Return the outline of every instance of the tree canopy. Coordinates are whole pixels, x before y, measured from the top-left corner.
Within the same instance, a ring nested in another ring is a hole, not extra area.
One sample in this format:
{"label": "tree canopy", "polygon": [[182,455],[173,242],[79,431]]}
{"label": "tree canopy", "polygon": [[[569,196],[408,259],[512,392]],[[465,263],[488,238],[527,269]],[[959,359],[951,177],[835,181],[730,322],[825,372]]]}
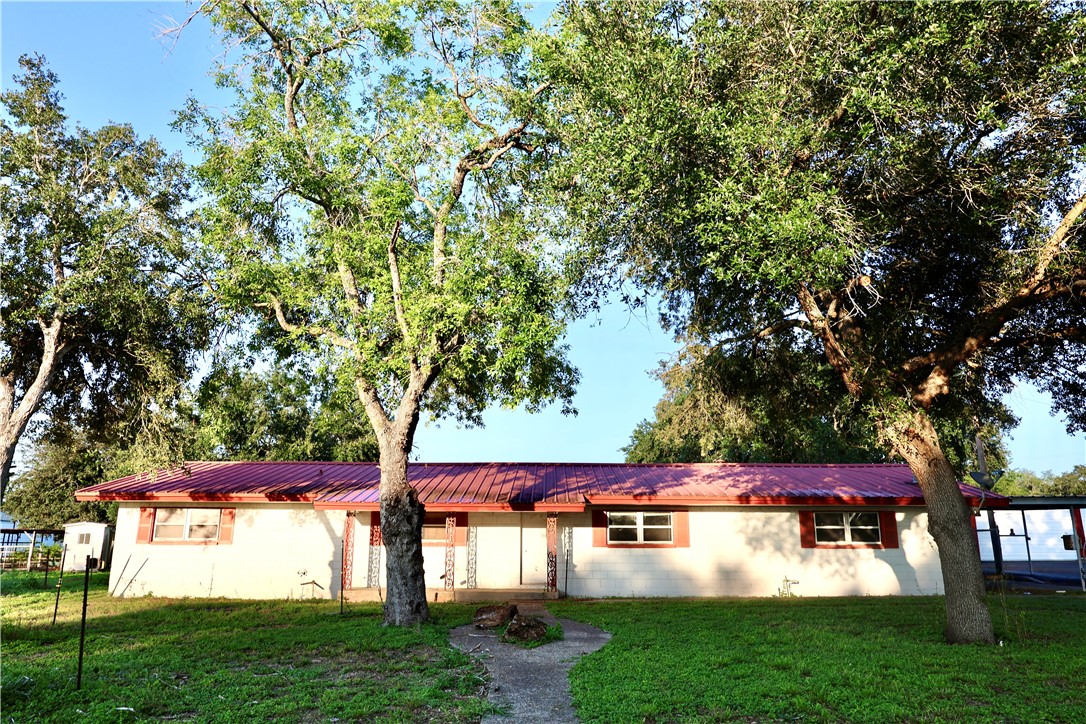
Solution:
{"label": "tree canopy", "polygon": [[109,454],[105,446],[77,432],[59,437],[53,436],[37,441],[29,456],[27,469],[13,479],[4,504],[5,510],[19,526],[58,529],[67,523],[82,521],[116,523],[117,503],[77,502],[73,494],[76,490],[103,482],[106,478]]}
{"label": "tree canopy", "polygon": [[557,399],[568,407],[577,377],[562,346],[564,286],[554,262],[555,251],[533,229],[520,160],[536,151],[542,135],[532,116],[541,89],[528,69],[530,27],[513,3],[401,2],[372,1],[333,6],[296,2],[204,3],[200,6],[238,57],[218,70],[219,82],[236,93],[237,102],[222,115],[192,100],[178,121],[204,155],[198,178],[215,203],[204,210],[204,240],[221,262],[213,284],[218,299],[232,310],[251,312],[271,347],[319,356],[330,374],[349,381],[378,438],[381,468],[381,518],[388,573],[386,620],[394,625],[428,618],[421,560],[422,508],[407,478],[408,455],[422,410],[475,423],[486,405],[525,403],[530,410]]}
{"label": "tree canopy", "polygon": [[999,478],[993,490],[1001,494],[1011,496],[1086,496],[1086,465],[1077,465],[1070,471],[1057,475],[1048,470],[1039,475],[1027,470],[1009,470]]}
{"label": "tree canopy", "polygon": [[179,420],[179,434],[187,441],[185,459],[202,460],[326,460],[359,461],[376,460],[379,452],[374,434],[366,418],[357,414],[353,390],[326,376],[315,375],[306,367],[296,368],[289,364],[277,364],[262,372],[245,369],[235,363],[217,365],[202,381],[194,397],[194,407],[184,420]]}
{"label": "tree canopy", "polygon": [[[150,437],[123,427],[91,433],[61,420],[47,426],[33,448],[26,469],[12,479],[4,509],[22,525],[54,528],[80,520],[114,522],[116,515],[116,504],[79,503],[74,500],[74,491],[118,477],[155,468],[164,457],[179,460],[375,460],[379,452],[369,421],[353,412],[352,390],[288,362],[258,365],[259,372],[243,368],[236,362],[214,364],[194,391],[180,394],[169,408],[157,410],[154,422],[158,434]],[[171,449],[166,455],[160,448],[164,445]]]}
{"label": "tree canopy", "polygon": [[15,77],[16,88],[0,96],[7,115],[0,119],[0,236],[0,394],[0,491],[6,486],[16,446],[35,411],[66,421],[80,420],[85,430],[104,429],[114,424],[137,424],[155,396],[174,388],[189,375],[194,352],[207,342],[211,321],[197,281],[185,274],[193,262],[184,241],[188,185],[180,158],[167,156],[155,139],[139,141],[130,125],[108,125],[94,132],[78,127],[69,132],[55,76],[39,56],[23,56],[20,61],[23,74]]}
{"label": "tree canopy", "polygon": [[563,6],[563,29],[546,59],[552,82],[552,124],[568,152],[553,185],[585,247],[581,267],[592,284],[604,268],[662,291],[669,301],[668,319],[692,339],[740,361],[766,338],[784,338],[793,351],[822,358],[888,449],[910,464],[924,494],[943,569],[950,641],[994,641],[969,514],[936,430],[937,408],[948,401],[982,422],[999,413],[999,399],[1020,378],[1048,388],[1074,425],[1082,428],[1086,333],[1083,158],[1086,135],[1086,13],[1078,2],[931,4],[728,2],[671,2],[640,3],[633,13],[625,3],[573,2]]}
{"label": "tree canopy", "polygon": [[658,371],[666,393],[655,409],[655,419],[638,424],[625,451],[628,462],[694,462],[698,461],[818,463],[881,462],[887,458],[870,426],[849,399],[834,386],[833,372],[809,355],[797,354],[786,346],[764,344],[756,355],[740,358],[722,355],[696,345],[688,346],[677,360]]}
{"label": "tree canopy", "polygon": [[[837,385],[832,367],[814,353],[799,353],[790,345],[781,345],[778,340],[767,340],[745,355],[727,354],[690,344],[674,362],[661,367],[657,374],[665,387],[664,396],[656,406],[654,418],[638,423],[625,450],[627,462],[695,462],[874,463],[895,461],[895,455],[881,443],[876,424],[861,406]],[[954,398],[943,398],[930,410],[944,452],[957,479],[969,481],[968,473],[977,470],[975,441],[978,431],[984,440],[989,467],[1004,468],[1008,456],[1003,436],[1016,419],[1002,404],[992,404],[985,419],[978,419],[973,411]]]}

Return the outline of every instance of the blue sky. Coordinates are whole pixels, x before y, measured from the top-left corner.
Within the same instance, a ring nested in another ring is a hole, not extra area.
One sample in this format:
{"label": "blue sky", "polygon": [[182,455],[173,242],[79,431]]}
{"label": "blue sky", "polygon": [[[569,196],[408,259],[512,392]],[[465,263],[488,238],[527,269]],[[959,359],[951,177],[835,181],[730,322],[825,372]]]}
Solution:
{"label": "blue sky", "polygon": [[[167,148],[182,151],[188,160],[195,161],[181,137],[168,128],[174,112],[190,93],[206,103],[226,104],[229,100],[219,95],[206,73],[223,50],[211,36],[202,17],[189,26],[175,45],[155,38],[160,29],[186,17],[189,7],[180,2],[18,2],[0,1],[0,75],[4,89],[10,88],[20,54],[35,52],[43,54],[58,77],[70,122],[94,129],[110,121],[131,123],[141,137],[156,136]],[[484,417],[486,429],[461,429],[451,422],[431,422],[420,429],[416,439],[416,458],[425,461],[536,461],[617,462],[635,424],[651,415],[663,389],[649,374],[677,348],[669,335],[658,328],[653,312],[632,313],[621,305],[606,308],[600,316],[574,323],[568,337],[573,362],[581,369],[582,380],[575,403],[580,415],[566,418],[555,407],[533,416],[521,410],[489,410]],[[1010,441],[1012,467],[1060,472],[1086,462],[1086,436],[1069,436],[1060,419],[1051,417],[1049,399],[1037,390],[1025,386],[1011,394],[1007,400],[1023,420]]]}

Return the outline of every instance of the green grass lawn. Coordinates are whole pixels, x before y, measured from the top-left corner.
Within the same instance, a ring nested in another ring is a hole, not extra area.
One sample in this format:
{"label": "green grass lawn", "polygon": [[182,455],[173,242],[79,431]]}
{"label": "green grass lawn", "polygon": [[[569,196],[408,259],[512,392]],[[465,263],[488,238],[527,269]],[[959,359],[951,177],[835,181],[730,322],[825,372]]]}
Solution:
{"label": "green grass lawn", "polygon": [[[893,598],[561,601],[548,604],[554,614],[591,623],[614,633],[610,644],[579,662],[571,675],[575,705],[584,721],[620,722],[701,720],[875,722],[928,721],[1086,722],[1086,596],[991,596],[990,602],[1002,647],[948,646],[942,642],[943,609],[940,598]],[[57,626],[52,627],[53,589],[41,590],[41,574],[4,573],[0,578],[2,593],[2,721],[141,721],[477,721],[490,710],[485,701],[485,673],[478,663],[447,645],[449,628],[469,621],[474,606],[433,605],[434,624],[405,630],[382,628],[379,606],[354,604],[343,617],[336,602],[134,599],[109,598],[104,574],[94,576],[82,692],[75,689],[82,576],[66,576]]]}
{"label": "green grass lawn", "polygon": [[82,691],[75,690],[83,575],[66,575],[56,627],[51,626],[55,589],[40,590],[42,574],[4,573],[0,578],[2,617],[2,716],[4,722],[139,721],[143,720],[241,722],[275,719],[282,721],[478,721],[490,708],[485,699],[485,671],[479,663],[448,645],[449,628],[470,621],[473,607],[451,605],[433,606],[434,624],[410,629],[383,628],[379,604],[354,604],[343,617],[336,602],[137,599],[112,599],[106,591],[107,574],[95,574],[90,597]]}
{"label": "green grass lawn", "polygon": [[601,722],[720,720],[759,721],[907,722],[1086,722],[1086,597],[1048,595],[988,599],[1002,646],[948,646],[942,640],[943,600],[932,597],[804,599],[800,598],[681,601],[646,600],[555,603],[549,607],[556,615],[576,619],[612,631],[613,639],[602,650],[581,660],[571,673],[574,702],[582,721]]}

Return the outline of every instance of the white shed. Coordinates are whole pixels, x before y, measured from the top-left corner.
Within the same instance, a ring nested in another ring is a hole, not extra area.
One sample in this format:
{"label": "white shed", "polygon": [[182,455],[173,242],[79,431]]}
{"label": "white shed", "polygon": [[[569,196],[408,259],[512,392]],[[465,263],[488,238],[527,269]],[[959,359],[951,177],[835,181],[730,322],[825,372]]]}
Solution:
{"label": "white shed", "polygon": [[87,522],[65,523],[64,543],[66,547],[64,571],[85,571],[87,557],[97,560],[97,569],[108,569],[112,552],[113,534],[112,528],[107,523]]}

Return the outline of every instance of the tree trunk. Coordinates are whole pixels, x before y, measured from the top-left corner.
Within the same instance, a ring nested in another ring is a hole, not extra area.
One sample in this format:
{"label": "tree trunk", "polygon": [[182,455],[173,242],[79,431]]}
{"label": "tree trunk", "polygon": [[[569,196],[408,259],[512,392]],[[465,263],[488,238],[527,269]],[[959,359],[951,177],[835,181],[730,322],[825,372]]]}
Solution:
{"label": "tree trunk", "polygon": [[990,613],[985,602],[986,595],[977,540],[970,521],[971,512],[957,484],[953,471],[940,446],[937,434],[925,412],[917,411],[904,425],[888,431],[895,449],[908,463],[920,486],[927,506],[929,530],[938,547],[945,592],[946,623],[945,636],[948,643],[994,643],[995,639]]}
{"label": "tree trunk", "polygon": [[424,505],[419,501],[417,493],[408,483],[408,454],[399,446],[382,444],[380,456],[381,479],[380,486],[380,514],[382,538],[386,554],[386,574],[387,588],[384,621],[385,625],[402,626],[428,621],[429,615],[426,594],[421,536],[424,519]]}
{"label": "tree trunk", "polygon": [[16,387],[14,370],[0,379],[0,456],[0,504],[2,504],[13,464],[16,447],[32,416],[38,409],[45,394],[51,383],[57,367],[69,348],[60,341],[63,320],[57,315],[48,325],[39,322],[43,335],[43,350],[35,377],[20,400],[16,401]]}
{"label": "tree trunk", "polygon": [[0,438],[0,468],[0,506],[2,506],[6,493],[7,486],[10,476],[14,461],[14,454],[18,441],[18,437],[10,437],[3,434]]}

